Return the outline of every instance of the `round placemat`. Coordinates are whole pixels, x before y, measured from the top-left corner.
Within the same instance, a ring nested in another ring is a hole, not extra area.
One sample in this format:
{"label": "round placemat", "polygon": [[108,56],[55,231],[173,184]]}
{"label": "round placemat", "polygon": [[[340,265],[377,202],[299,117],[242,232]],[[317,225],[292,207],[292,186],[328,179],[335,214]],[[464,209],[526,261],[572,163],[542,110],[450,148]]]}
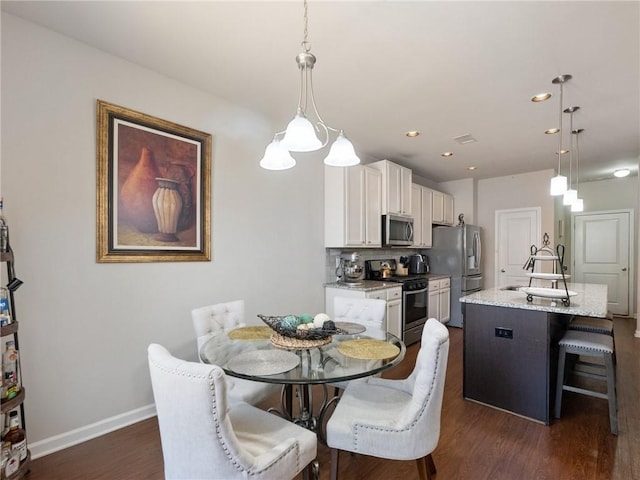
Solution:
{"label": "round placemat", "polygon": [[400,353],[400,349],[396,346],[384,341],[371,339],[356,339],[354,340],[350,340],[340,343],[337,348],[339,352],[346,356],[354,358],[370,360],[377,359],[381,360],[394,358]]}
{"label": "round placemat", "polygon": [[362,324],[351,322],[341,322],[339,321],[334,323],[337,329],[343,330],[349,335],[361,333],[365,331],[366,327]]}
{"label": "round placemat", "polygon": [[244,327],[240,327],[228,332],[228,338],[235,340],[260,340],[269,339],[274,331],[270,327],[266,326],[246,326]]}
{"label": "round placemat", "polygon": [[227,364],[227,368],[237,373],[248,375],[259,375],[259,376],[276,374],[288,371],[298,366],[300,360],[298,356],[291,352],[280,350],[256,350],[258,351],[247,352],[237,355]]}

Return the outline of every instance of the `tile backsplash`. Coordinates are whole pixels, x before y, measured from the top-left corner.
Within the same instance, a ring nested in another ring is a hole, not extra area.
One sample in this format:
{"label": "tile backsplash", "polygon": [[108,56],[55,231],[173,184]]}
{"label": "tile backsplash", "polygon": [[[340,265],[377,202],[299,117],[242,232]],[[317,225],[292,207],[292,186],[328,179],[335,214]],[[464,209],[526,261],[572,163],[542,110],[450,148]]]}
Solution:
{"label": "tile backsplash", "polygon": [[401,256],[408,256],[415,253],[422,253],[428,255],[429,250],[393,248],[368,249],[364,248],[362,249],[326,249],[325,278],[325,282],[335,282],[337,279],[336,272],[337,266],[337,259],[347,257],[354,252],[357,252],[359,256],[358,264],[362,265],[364,273],[364,264],[365,260],[374,260],[395,259],[397,262]]}

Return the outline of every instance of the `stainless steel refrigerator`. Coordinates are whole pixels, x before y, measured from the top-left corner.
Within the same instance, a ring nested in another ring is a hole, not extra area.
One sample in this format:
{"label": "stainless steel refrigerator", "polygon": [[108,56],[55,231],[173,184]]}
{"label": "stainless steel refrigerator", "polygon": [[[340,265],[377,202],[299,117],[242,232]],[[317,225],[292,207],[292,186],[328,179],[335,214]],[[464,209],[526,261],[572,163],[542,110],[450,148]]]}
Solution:
{"label": "stainless steel refrigerator", "polygon": [[432,247],[427,253],[432,273],[451,275],[451,316],[448,326],[463,327],[463,319],[460,301],[460,297],[479,290],[483,289],[482,264],[481,227],[472,225],[461,225],[450,227],[433,227],[433,234]]}

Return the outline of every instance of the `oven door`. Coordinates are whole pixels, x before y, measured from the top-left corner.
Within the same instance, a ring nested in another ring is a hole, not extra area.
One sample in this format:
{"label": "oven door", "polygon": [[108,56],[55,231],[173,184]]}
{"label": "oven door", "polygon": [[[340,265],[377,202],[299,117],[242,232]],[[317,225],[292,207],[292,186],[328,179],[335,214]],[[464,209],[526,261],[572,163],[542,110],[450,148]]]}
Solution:
{"label": "oven door", "polygon": [[404,341],[407,346],[418,341],[421,339],[423,325],[426,322],[428,310],[428,287],[420,290],[413,290],[403,291],[403,325]]}

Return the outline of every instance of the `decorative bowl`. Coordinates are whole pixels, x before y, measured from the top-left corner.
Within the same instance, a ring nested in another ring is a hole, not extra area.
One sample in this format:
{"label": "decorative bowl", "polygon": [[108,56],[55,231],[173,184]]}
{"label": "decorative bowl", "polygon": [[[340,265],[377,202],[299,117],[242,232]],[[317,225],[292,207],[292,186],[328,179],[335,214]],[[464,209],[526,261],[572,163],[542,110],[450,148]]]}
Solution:
{"label": "decorative bowl", "polygon": [[287,337],[302,340],[320,340],[325,339],[335,334],[346,334],[347,332],[334,326],[333,324],[333,328],[314,328],[302,329],[287,327],[282,324],[283,316],[269,316],[258,314],[258,317],[273,330],[278,334]]}

